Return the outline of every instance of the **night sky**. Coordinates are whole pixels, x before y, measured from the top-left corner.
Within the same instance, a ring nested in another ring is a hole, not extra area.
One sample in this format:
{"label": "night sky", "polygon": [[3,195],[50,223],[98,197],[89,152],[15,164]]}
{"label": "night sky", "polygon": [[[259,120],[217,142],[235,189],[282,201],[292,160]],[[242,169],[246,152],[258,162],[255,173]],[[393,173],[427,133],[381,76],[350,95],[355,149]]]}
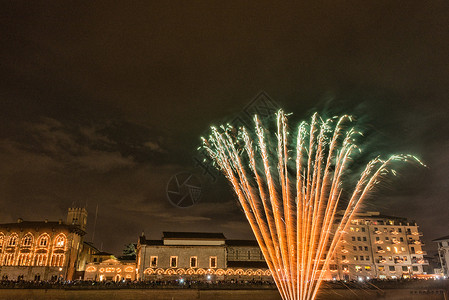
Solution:
{"label": "night sky", "polygon": [[[67,208],[74,203],[87,207],[89,212],[87,240],[91,240],[96,205],[99,209],[94,243],[105,251],[120,254],[125,244],[135,242],[143,230],[148,238],[161,238],[161,231],[221,231],[229,238],[252,238],[252,234],[231,190],[223,178],[214,181],[194,164],[200,137],[213,124],[218,124],[239,114],[262,91],[287,112],[293,112],[292,125],[318,111],[325,116],[344,113],[355,114],[366,130],[368,143],[363,150],[369,153],[412,153],[422,158],[429,168],[406,167],[400,168],[400,178],[388,182],[366,202],[366,209],[416,220],[421,227],[428,250],[433,249],[432,239],[449,234],[449,123],[449,2],[442,1],[320,1],[316,4],[289,5],[259,2],[127,2],[117,6],[110,1],[93,3],[73,1],[2,1],[0,18],[0,222],[15,222],[19,216],[26,220],[65,219]],[[190,208],[176,208],[167,201],[166,188],[169,178],[179,172],[193,172],[202,180],[203,193],[201,201]]]}

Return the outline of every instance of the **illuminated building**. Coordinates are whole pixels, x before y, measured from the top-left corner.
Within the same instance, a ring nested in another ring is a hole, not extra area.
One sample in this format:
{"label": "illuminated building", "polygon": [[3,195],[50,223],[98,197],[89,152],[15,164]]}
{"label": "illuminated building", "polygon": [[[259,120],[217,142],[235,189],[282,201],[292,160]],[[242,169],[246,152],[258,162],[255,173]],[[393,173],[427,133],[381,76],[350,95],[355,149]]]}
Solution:
{"label": "illuminated building", "polygon": [[[197,280],[249,280],[253,279],[272,280],[270,272],[256,241],[250,240],[227,240],[222,233],[202,233],[164,232],[162,240],[147,240],[144,235],[140,237],[137,249],[138,280],[171,280],[181,278],[191,278]],[[425,274],[422,267],[429,263],[423,258],[426,253],[423,249],[422,235],[416,223],[403,218],[382,215],[378,212],[356,213],[340,243],[326,273],[325,280],[366,280],[374,278],[384,279],[407,278],[417,275]],[[449,249],[449,237],[445,244]]]}
{"label": "illuminated building", "polygon": [[92,262],[87,265],[84,275],[84,280],[101,281],[116,281],[127,280],[132,281],[136,280],[136,261],[123,261],[111,256],[109,258],[104,260],[101,258],[96,262]]}
{"label": "illuminated building", "polygon": [[329,267],[327,279],[348,280],[366,280],[372,278],[386,279],[405,278],[423,274],[423,266],[428,264],[424,257],[426,253],[422,248],[424,245],[420,238],[422,234],[418,229],[418,225],[414,222],[410,222],[403,218],[382,215],[377,212],[366,212],[356,214],[343,237]]}
{"label": "illuminated building", "polygon": [[449,260],[449,235],[433,240],[433,242],[438,242],[438,253],[442,272],[446,277],[449,276],[449,268],[448,264]]}
{"label": "illuminated building", "polygon": [[204,281],[215,280],[249,280],[253,279],[272,280],[271,274],[255,241],[237,240],[227,240],[222,233],[184,232],[163,232],[163,238],[159,240],[147,240],[143,234],[139,239],[137,249],[137,265],[138,273],[137,280],[161,280],[188,279]]}
{"label": "illuminated building", "polygon": [[0,278],[6,280],[70,280],[79,278],[87,260],[97,250],[91,245],[83,242],[83,237],[86,233],[87,211],[83,208],[69,208],[66,223],[61,220],[55,222],[43,221],[25,221],[19,218],[17,223],[0,224]]}

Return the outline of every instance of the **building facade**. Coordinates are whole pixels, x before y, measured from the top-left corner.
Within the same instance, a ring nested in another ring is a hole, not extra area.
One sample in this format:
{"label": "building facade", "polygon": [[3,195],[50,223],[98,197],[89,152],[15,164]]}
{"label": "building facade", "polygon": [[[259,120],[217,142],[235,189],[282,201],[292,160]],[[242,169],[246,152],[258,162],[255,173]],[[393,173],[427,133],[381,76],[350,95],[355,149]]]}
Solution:
{"label": "building facade", "polygon": [[441,267],[441,273],[443,273],[447,278],[449,275],[449,268],[448,264],[449,260],[449,235],[433,240],[433,241],[438,243],[438,254]]}
{"label": "building facade", "polygon": [[[140,237],[137,249],[138,280],[172,280],[187,275],[193,279],[204,280],[227,280],[231,279],[242,280],[272,280],[271,275],[257,242],[252,240],[227,240],[222,233],[198,233],[164,232],[162,240],[147,240],[144,236]],[[386,216],[376,212],[357,213],[350,223],[333,256],[325,276],[326,280],[367,280],[372,278],[387,279],[412,278],[410,277],[426,274],[422,267],[429,263],[423,258],[426,253],[423,249],[422,235],[417,224],[404,218]]]}
{"label": "building facade", "polygon": [[409,278],[415,275],[424,275],[423,266],[428,264],[424,257],[426,253],[422,248],[424,245],[421,239],[422,234],[419,230],[418,225],[414,222],[407,221],[407,219],[382,215],[377,212],[367,212],[365,213],[358,213],[351,222],[347,231],[340,242],[334,255],[326,277],[327,279],[346,280],[366,280],[372,278],[386,279]]}
{"label": "building facade", "polygon": [[84,280],[99,281],[114,281],[116,282],[125,280],[128,281],[132,281],[136,280],[136,262],[132,261],[128,262],[119,260],[116,258],[111,258],[96,262],[91,262],[87,265],[84,277]]}
{"label": "building facade", "polygon": [[56,222],[42,221],[35,222],[25,221],[18,219],[17,223],[0,224],[0,278],[4,280],[33,280],[37,281],[44,280],[73,280],[76,275],[76,271],[80,271],[84,267],[85,263],[82,259],[84,251],[89,251],[91,248],[83,243],[83,236],[86,234],[87,212],[84,208],[69,208],[66,223],[61,220]]}
{"label": "building facade", "polygon": [[[139,238],[137,249],[137,280],[175,280],[181,278],[195,280],[219,280],[230,279],[241,280],[262,279],[271,280],[271,274],[265,263],[258,247],[253,241],[245,241],[227,240],[222,233],[180,232],[163,232],[163,238],[159,240],[147,240],[144,235]],[[246,264],[248,256],[251,264]]]}

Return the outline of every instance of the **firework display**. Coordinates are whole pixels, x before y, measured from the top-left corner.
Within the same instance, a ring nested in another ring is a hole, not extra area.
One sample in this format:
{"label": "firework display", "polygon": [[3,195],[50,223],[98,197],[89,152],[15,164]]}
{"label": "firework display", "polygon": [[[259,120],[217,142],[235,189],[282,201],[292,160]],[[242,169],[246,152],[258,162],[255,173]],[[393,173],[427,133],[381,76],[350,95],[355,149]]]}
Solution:
{"label": "firework display", "polygon": [[393,155],[386,159],[377,157],[368,162],[348,192],[348,187],[353,180],[348,177],[349,170],[354,175],[354,155],[361,150],[357,145],[357,138],[361,134],[352,127],[353,121],[351,116],[346,115],[325,120],[321,119],[317,113],[313,115],[310,123],[303,122],[290,133],[287,121],[287,116],[282,110],[276,114],[277,125],[274,133],[266,129],[259,117],[255,116],[255,131],[251,133],[244,127],[237,129],[229,125],[217,128],[213,127],[211,134],[207,139],[203,137],[203,145],[219,169],[223,171],[233,188],[249,222],[281,295],[284,300],[303,300],[315,298],[338,243],[351,219],[361,203],[387,173],[396,174],[391,165],[396,161],[420,161],[413,155]]}

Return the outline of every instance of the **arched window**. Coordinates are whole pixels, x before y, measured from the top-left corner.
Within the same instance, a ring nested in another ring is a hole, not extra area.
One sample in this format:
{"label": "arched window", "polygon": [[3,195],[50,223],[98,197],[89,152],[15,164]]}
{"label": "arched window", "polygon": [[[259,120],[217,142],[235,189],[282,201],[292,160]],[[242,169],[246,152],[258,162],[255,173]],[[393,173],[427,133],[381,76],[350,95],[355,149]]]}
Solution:
{"label": "arched window", "polygon": [[25,235],[22,240],[22,247],[31,247],[33,243],[34,239],[31,233],[29,233]]}
{"label": "arched window", "polygon": [[8,243],[8,247],[15,247],[17,244],[18,237],[17,234],[12,234],[9,238]]}
{"label": "arched window", "polygon": [[43,248],[48,247],[49,243],[49,235],[45,233],[41,235],[38,239],[37,246],[41,248]]}
{"label": "arched window", "polygon": [[15,257],[14,253],[5,253],[3,257],[3,265],[8,266],[12,266],[14,263]]}
{"label": "arched window", "polygon": [[53,254],[52,257],[50,266],[62,267],[64,263],[64,254]]}
{"label": "arched window", "polygon": [[66,238],[63,234],[59,234],[55,239],[55,247],[64,247],[66,243]]}
{"label": "arched window", "polygon": [[18,265],[21,266],[27,266],[31,265],[31,262],[32,258],[30,253],[21,253],[20,255],[19,253]]}
{"label": "arched window", "polygon": [[35,255],[35,259],[34,264],[36,266],[46,266],[47,264],[47,254],[45,253],[39,253]]}

